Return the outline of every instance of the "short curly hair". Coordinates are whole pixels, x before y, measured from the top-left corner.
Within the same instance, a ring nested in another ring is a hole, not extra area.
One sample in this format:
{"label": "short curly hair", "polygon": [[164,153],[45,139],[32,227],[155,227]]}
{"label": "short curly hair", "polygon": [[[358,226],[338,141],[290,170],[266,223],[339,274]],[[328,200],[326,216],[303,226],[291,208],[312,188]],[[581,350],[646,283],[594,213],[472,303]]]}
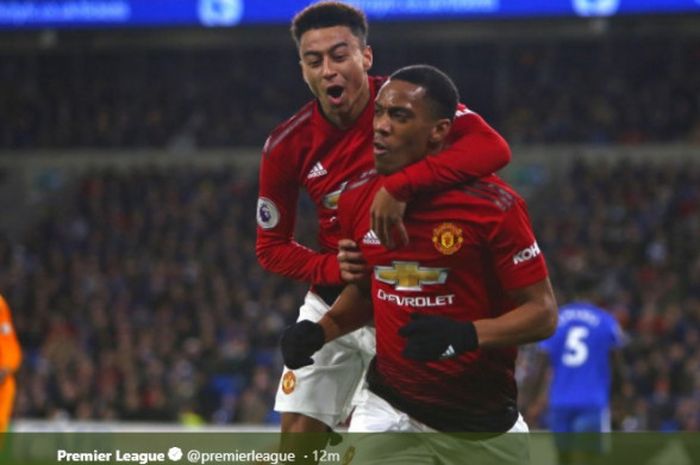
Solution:
{"label": "short curly hair", "polygon": [[368,29],[369,28],[366,17],[363,11],[351,5],[335,1],[322,1],[308,6],[297,14],[293,18],[290,30],[298,49],[303,34],[309,30],[339,26],[345,26],[349,28],[353,34],[360,40],[360,44],[364,47],[367,43]]}

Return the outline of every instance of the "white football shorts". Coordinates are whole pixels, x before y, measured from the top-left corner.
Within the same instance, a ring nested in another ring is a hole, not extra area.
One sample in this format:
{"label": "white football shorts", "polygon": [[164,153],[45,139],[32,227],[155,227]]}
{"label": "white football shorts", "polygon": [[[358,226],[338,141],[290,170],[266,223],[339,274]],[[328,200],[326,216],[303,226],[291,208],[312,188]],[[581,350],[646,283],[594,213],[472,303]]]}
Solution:
{"label": "white football shorts", "polygon": [[[328,343],[313,356],[314,364],[294,370],[285,367],[279,384],[274,407],[276,411],[300,413],[323,422],[332,428],[346,420],[352,409],[357,403],[357,399],[366,397],[360,393],[364,388],[364,376],[371,360],[375,353],[375,334],[374,327],[367,326]],[[328,311],[329,307],[320,297],[310,291],[306,295],[297,321],[308,320],[316,322]]]}
{"label": "white football shorts", "polygon": [[441,433],[395,408],[379,396],[366,389],[363,392],[364,397],[355,410],[349,432],[366,433],[352,436],[352,444],[348,444],[343,456],[356,458],[352,463],[384,465],[403,465],[411,463],[425,463],[445,465],[472,463],[482,465],[527,465],[530,461],[529,434],[515,434],[529,432],[529,428],[521,415],[510,430],[506,433],[485,439],[469,440],[447,433]]}

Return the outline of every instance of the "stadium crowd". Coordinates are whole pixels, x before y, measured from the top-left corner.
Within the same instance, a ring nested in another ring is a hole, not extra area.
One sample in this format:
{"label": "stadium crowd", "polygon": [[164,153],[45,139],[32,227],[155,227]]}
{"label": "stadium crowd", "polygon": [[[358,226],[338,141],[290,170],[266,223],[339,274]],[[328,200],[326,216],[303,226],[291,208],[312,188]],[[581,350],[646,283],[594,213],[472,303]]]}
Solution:
{"label": "stadium crowd", "polygon": [[[0,62],[0,106],[5,117],[0,128],[0,149],[21,149],[93,147],[108,148],[151,147],[181,149],[196,147],[261,146],[270,130],[280,122],[280,115],[290,115],[308,99],[309,93],[301,79],[294,50],[288,47],[178,50],[147,49],[90,51],[70,49],[18,54],[4,53]],[[520,43],[433,44],[416,42],[407,47],[389,43],[375,43],[375,73],[388,73],[408,63],[426,62],[440,67],[453,76],[467,105],[476,109],[513,143],[544,143],[571,142],[632,144],[650,141],[673,141],[700,142],[700,42],[690,39],[621,39]]]}
{"label": "stadium crowd", "polygon": [[[223,169],[175,167],[93,172],[84,176],[18,243],[5,239],[0,242],[0,288],[16,310],[15,323],[26,355],[20,374],[16,415],[23,417],[150,420],[223,423],[273,423],[279,420],[271,409],[280,367],[277,342],[281,329],[296,318],[296,307],[304,292],[304,287],[262,272],[254,257],[254,182]],[[530,201],[535,228],[561,302],[571,299],[580,280],[595,278],[601,298],[627,331],[630,342],[623,351],[629,372],[614,404],[614,425],[627,430],[700,430],[700,243],[700,165],[577,162],[564,177],[535,187]],[[301,224],[299,233],[311,244],[314,224]],[[542,412],[530,412],[531,427],[542,423]],[[520,376],[527,378],[527,365]]]}
{"label": "stadium crowd", "polygon": [[26,353],[16,411],[22,417],[115,418],[149,420],[175,420],[186,414],[191,422],[199,417],[218,423],[275,421],[270,409],[279,367],[277,344],[281,328],[295,318],[297,292],[291,283],[261,273],[254,255],[254,187],[226,172],[175,168],[134,170],[127,173],[103,172],[85,176],[74,191],[33,228],[22,244],[4,241],[0,247],[0,287],[17,310],[15,323]]}

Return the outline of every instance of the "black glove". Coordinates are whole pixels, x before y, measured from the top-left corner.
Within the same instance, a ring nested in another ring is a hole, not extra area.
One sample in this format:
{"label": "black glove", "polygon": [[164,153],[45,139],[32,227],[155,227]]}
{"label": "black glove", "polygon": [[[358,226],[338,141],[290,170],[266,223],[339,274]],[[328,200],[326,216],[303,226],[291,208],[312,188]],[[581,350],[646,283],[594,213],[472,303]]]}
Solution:
{"label": "black glove", "polygon": [[411,317],[411,321],[399,329],[399,335],[407,338],[407,344],[402,354],[407,358],[422,361],[429,361],[452,357],[468,351],[475,351],[478,347],[478,339],[473,322],[460,322],[446,317],[413,313]]}
{"label": "black glove", "polygon": [[284,363],[289,369],[297,369],[307,365],[313,364],[313,359],[310,357],[325,344],[325,335],[322,327],[317,323],[307,320],[303,320],[288,327],[283,331],[280,342]]}

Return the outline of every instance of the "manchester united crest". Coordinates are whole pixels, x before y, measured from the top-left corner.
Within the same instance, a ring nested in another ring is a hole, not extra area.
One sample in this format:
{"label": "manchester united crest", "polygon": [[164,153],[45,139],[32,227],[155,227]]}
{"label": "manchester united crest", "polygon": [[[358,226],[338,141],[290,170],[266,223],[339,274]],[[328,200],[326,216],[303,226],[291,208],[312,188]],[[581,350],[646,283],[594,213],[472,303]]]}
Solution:
{"label": "manchester united crest", "polygon": [[451,255],[457,252],[463,245],[462,229],[451,223],[443,223],[433,229],[433,243],[436,249],[441,253],[447,255]]}
{"label": "manchester united crest", "polygon": [[292,371],[287,371],[284,375],[282,379],[282,390],[285,394],[289,394],[294,391],[296,384],[296,377]]}

